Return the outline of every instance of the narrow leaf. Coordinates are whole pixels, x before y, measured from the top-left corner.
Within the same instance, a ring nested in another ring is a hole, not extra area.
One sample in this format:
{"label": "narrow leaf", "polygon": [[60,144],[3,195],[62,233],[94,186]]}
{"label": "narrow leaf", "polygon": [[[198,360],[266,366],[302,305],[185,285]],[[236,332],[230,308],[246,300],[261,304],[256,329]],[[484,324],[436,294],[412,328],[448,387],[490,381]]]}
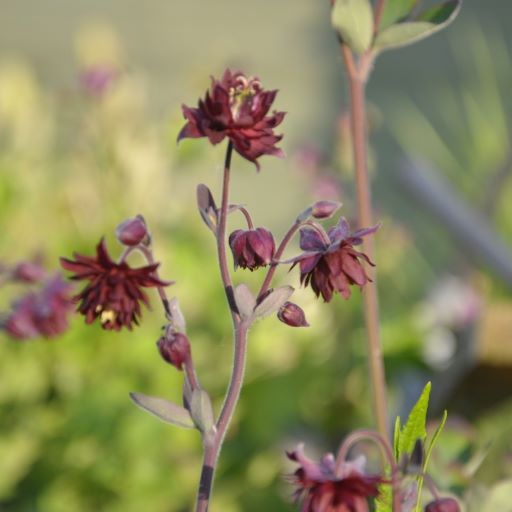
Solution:
{"label": "narrow leaf", "polygon": [[254,314],[255,318],[262,318],[278,311],[283,304],[290,298],[294,291],[294,288],[290,286],[284,286],[273,290],[255,307]]}
{"label": "narrow leaf", "polygon": [[397,462],[399,462],[399,444],[400,440],[401,422],[400,415],[396,417],[394,430],[393,443],[394,455]]}
{"label": "narrow leaf", "polygon": [[195,424],[200,431],[204,433],[210,431],[214,424],[214,413],[209,395],[203,389],[195,389],[192,394],[190,412]]}
{"label": "narrow leaf", "polygon": [[253,314],[256,304],[256,300],[249,288],[244,284],[240,284],[235,288],[234,293],[236,304],[239,312],[241,316],[244,320],[251,318]]}
{"label": "narrow leaf", "polygon": [[379,28],[381,30],[391,25],[408,17],[417,3],[418,3],[418,0],[387,0],[380,23]]}
{"label": "narrow leaf", "polygon": [[172,324],[175,330],[182,333],[186,333],[186,322],[183,314],[179,305],[179,300],[174,296],[169,302],[169,311],[171,315],[172,320]]}
{"label": "narrow leaf", "polygon": [[189,412],[184,408],[164,399],[145,395],[141,393],[130,393],[130,397],[135,404],[142,409],[157,417],[164,422],[185,428],[194,428],[195,425]]}
{"label": "narrow leaf", "polygon": [[392,507],[392,490],[390,484],[379,484],[379,494],[375,501],[375,512],[393,512]]}
{"label": "narrow leaf", "polygon": [[212,194],[207,186],[203,184],[199,184],[197,188],[197,203],[200,214],[203,220],[208,227],[215,233],[217,224],[217,210],[215,202]]}
{"label": "narrow leaf", "polygon": [[370,47],[372,40],[374,23],[372,6],[370,0],[336,0],[331,15],[331,21],[333,26],[337,31],[341,39],[353,50],[357,53],[362,54]]}
{"label": "narrow leaf", "polygon": [[398,455],[399,455],[399,459],[405,454],[411,455],[417,440],[418,439],[424,440],[426,436],[426,420],[431,387],[431,383],[428,382],[417,402],[413,408],[400,435]]}
{"label": "narrow leaf", "polygon": [[375,40],[374,47],[375,51],[380,51],[407,46],[424,39],[443,29],[453,21],[459,12],[461,4],[461,0],[450,0],[439,6],[434,7],[424,12],[414,20],[395,24],[381,31]]}

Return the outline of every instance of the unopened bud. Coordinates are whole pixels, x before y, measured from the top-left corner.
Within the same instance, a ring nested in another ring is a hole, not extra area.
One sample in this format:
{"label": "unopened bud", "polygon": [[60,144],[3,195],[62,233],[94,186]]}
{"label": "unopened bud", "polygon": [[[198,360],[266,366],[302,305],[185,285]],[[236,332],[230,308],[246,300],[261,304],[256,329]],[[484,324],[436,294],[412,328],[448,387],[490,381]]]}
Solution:
{"label": "unopened bud", "polygon": [[291,302],[285,302],[281,307],[277,315],[279,320],[288,325],[292,327],[308,327],[309,325],[305,317],[304,311],[297,305]]}
{"label": "unopened bud", "polygon": [[185,363],[190,360],[191,356],[190,344],[186,335],[181,333],[171,332],[166,332],[165,335],[158,340],[157,344],[160,354],[165,361],[174,366],[179,370],[182,370]]}
{"label": "unopened bud", "polygon": [[312,207],[312,216],[316,219],[328,219],[341,207],[341,203],[335,201],[323,200],[315,203]]}
{"label": "unopened bud", "polygon": [[452,498],[442,498],[434,501],[428,504],[425,509],[425,512],[460,512],[460,507],[456,500]]}
{"label": "unopened bud", "polygon": [[142,216],[139,215],[133,218],[130,218],[121,223],[116,229],[116,235],[118,239],[123,245],[130,246],[136,246],[142,243],[147,243],[149,236],[147,227]]}

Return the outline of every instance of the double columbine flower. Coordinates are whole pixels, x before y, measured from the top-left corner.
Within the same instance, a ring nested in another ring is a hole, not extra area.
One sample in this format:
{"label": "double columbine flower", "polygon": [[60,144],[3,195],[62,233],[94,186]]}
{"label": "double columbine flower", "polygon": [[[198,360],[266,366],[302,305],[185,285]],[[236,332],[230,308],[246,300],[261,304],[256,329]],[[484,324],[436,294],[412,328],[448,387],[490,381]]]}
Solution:
{"label": "double columbine flower", "polygon": [[379,493],[378,487],[382,480],[380,476],[366,475],[363,471],[364,459],[358,459],[352,462],[345,462],[337,468],[333,454],[327,454],[318,463],[305,456],[303,449],[303,445],[299,445],[295,451],[286,454],[289,459],[299,464],[299,467],[292,476],[292,481],[298,487],[294,497],[301,502],[301,512],[369,512],[368,497],[376,497]]}
{"label": "double columbine flower", "polygon": [[70,279],[90,281],[84,290],[73,298],[79,303],[78,311],[86,317],[86,322],[91,323],[98,317],[104,329],[118,331],[124,326],[131,330],[133,325],[138,323],[141,313],[141,302],[149,307],[149,300],[143,288],[158,287],[166,286],[173,283],[164,281],[156,277],[155,272],[159,265],[158,263],[136,268],[132,268],[124,261],[117,263],[112,260],[107,251],[104,239],[101,239],[96,251],[96,257],[90,257],[74,253],[75,260],[61,258],[61,264],[65,269],[75,273]]}
{"label": "double columbine flower", "polygon": [[229,238],[229,242],[233,255],[235,269],[239,267],[248,269],[252,271],[263,266],[269,265],[272,261],[275,250],[275,243],[271,232],[263,228],[257,228],[246,230],[236,230],[232,232]]}
{"label": "double columbine flower", "polygon": [[179,134],[178,139],[207,137],[212,144],[219,144],[226,136],[230,139],[234,148],[241,156],[254,163],[259,170],[258,158],[263,155],[271,155],[282,157],[284,152],[275,146],[281,139],[283,135],[275,135],[273,131],[282,121],[286,113],[274,111],[272,115],[267,115],[276,96],[277,90],[267,91],[262,88],[258,79],[254,77],[247,77],[239,72],[231,72],[228,68],[220,81],[212,78],[211,88],[206,93],[204,100],[199,100],[198,107],[193,108],[183,105],[182,109],[187,122]]}
{"label": "double columbine flower", "polygon": [[345,218],[341,218],[337,225],[329,229],[326,234],[320,226],[316,229],[307,227],[300,230],[300,246],[305,252],[292,260],[292,268],[299,263],[301,284],[310,285],[317,296],[321,295],[326,302],[331,301],[334,293],[338,292],[347,300],[351,294],[350,285],[364,286],[370,280],[361,261],[374,265],[364,253],[358,251],[353,247],[361,244],[363,237],[373,233],[378,229],[379,225],[351,232],[349,225]]}

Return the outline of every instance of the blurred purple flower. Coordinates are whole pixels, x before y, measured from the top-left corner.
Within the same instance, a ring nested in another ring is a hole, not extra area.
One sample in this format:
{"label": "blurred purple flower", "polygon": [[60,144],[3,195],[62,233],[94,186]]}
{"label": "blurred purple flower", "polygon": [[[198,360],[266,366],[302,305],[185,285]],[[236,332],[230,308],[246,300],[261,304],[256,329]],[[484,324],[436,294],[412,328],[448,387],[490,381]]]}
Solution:
{"label": "blurred purple flower", "polygon": [[283,156],[283,151],[275,146],[282,139],[282,135],[275,135],[273,130],[284,120],[285,113],[274,111],[272,115],[267,116],[278,90],[267,91],[262,88],[258,79],[254,77],[247,77],[240,72],[232,72],[227,68],[221,80],[212,79],[211,89],[206,92],[204,100],[199,100],[198,108],[191,108],[183,105],[182,110],[187,122],[178,136],[178,141],[184,138],[196,138],[207,137],[212,144],[219,144],[226,136],[230,139],[235,150],[244,158],[254,163],[259,171],[258,158],[263,155]]}
{"label": "blurred purple flower", "polygon": [[59,335],[68,329],[68,315],[72,309],[73,304],[70,296],[71,286],[63,280],[60,275],[56,274],[44,284],[43,288],[37,292],[30,292],[14,303],[12,311],[8,315],[2,325],[3,330],[9,335],[20,340],[32,339],[41,336],[51,338]]}
{"label": "blurred purple flower", "polygon": [[110,66],[100,66],[98,65],[84,70],[80,76],[80,82],[83,88],[90,94],[96,96],[102,96],[112,84],[118,76],[118,72]]}

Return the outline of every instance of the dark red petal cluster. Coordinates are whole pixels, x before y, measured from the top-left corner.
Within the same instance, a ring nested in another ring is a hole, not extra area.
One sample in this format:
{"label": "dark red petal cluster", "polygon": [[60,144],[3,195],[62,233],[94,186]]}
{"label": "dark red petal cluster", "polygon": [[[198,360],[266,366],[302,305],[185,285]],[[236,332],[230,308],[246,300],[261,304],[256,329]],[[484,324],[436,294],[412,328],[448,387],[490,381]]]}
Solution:
{"label": "dark red petal cluster", "polygon": [[182,109],[187,122],[179,134],[178,139],[207,137],[212,144],[217,144],[227,137],[231,140],[234,148],[241,156],[254,163],[259,170],[258,158],[263,155],[283,156],[282,150],[275,146],[282,139],[282,135],[275,135],[274,130],[284,119],[285,113],[274,111],[272,115],[267,115],[277,94],[277,90],[267,91],[261,88],[259,80],[253,77],[247,77],[239,72],[231,72],[228,68],[220,81],[212,78],[211,88],[206,93],[204,100],[199,100],[198,107],[193,108],[183,105]]}
{"label": "dark red petal cluster", "polygon": [[351,285],[363,286],[371,280],[362,264],[365,262],[373,266],[373,264],[365,254],[356,250],[354,246],[362,244],[362,237],[376,232],[377,226],[351,233],[346,219],[341,218],[338,224],[329,230],[324,238],[317,230],[310,228],[302,228],[300,246],[305,252],[293,260],[293,267],[298,263],[300,268],[300,278],[301,284],[310,285],[317,296],[321,295],[326,302],[331,301],[335,292],[341,294],[346,300],[351,296]]}
{"label": "dark red petal cluster", "polygon": [[275,252],[275,243],[271,232],[263,228],[258,228],[249,230],[236,230],[232,232],[229,238],[229,243],[233,254],[235,269],[239,267],[243,268],[247,268],[251,271],[271,263]]}
{"label": "dark red petal cluster", "polygon": [[103,238],[98,245],[95,258],[74,253],[74,260],[61,258],[61,266],[75,274],[70,279],[88,281],[87,286],[73,299],[79,303],[78,311],[85,316],[87,323],[91,323],[98,317],[104,329],[118,331],[124,326],[131,330],[134,323],[138,325],[141,312],[141,302],[149,307],[149,300],[143,288],[167,286],[172,283],[163,281],[156,277],[155,272],[159,264],[154,264],[143,267],[135,268],[130,267],[125,261],[117,263],[112,260],[107,251]]}
{"label": "dark red petal cluster", "polygon": [[287,454],[289,458],[300,465],[291,478],[297,487],[296,497],[301,503],[301,512],[369,512],[368,498],[379,496],[378,485],[384,481],[378,476],[365,475],[360,469],[358,464],[348,462],[336,471],[334,457],[328,453],[318,464],[304,456],[302,445],[296,451]]}
{"label": "dark red petal cluster", "polygon": [[72,301],[70,297],[70,285],[64,282],[60,275],[56,275],[45,283],[41,290],[29,292],[18,301],[14,303],[13,308],[3,323],[2,327],[8,335],[20,340],[35,338],[41,336],[51,338],[63,333],[68,327],[68,315],[72,308]]}
{"label": "dark red petal cluster", "polygon": [[425,512],[460,512],[460,507],[456,500],[452,498],[442,498],[434,501],[428,504],[425,509]]}

